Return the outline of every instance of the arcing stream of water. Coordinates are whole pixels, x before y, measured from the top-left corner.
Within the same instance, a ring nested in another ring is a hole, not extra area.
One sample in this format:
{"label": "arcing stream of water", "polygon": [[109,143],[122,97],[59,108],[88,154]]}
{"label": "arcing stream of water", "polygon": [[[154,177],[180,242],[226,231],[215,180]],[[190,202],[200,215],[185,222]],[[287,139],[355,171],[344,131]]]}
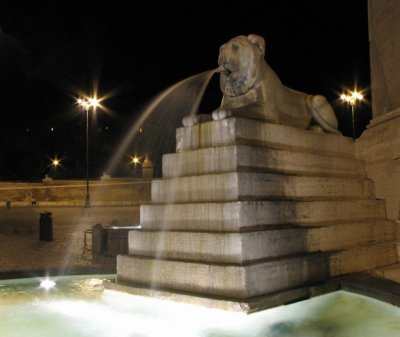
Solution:
{"label": "arcing stream of water", "polygon": [[171,86],[163,91],[153,99],[139,116],[134,123],[127,134],[122,140],[115,153],[107,165],[105,172],[112,175],[121,159],[132,146],[137,151],[143,154],[145,153],[152,158],[153,162],[161,160],[162,154],[169,152],[174,151],[175,130],[181,123],[184,116],[197,114],[203,96],[209,82],[214,74],[221,71],[221,68],[217,68],[187,78]]}

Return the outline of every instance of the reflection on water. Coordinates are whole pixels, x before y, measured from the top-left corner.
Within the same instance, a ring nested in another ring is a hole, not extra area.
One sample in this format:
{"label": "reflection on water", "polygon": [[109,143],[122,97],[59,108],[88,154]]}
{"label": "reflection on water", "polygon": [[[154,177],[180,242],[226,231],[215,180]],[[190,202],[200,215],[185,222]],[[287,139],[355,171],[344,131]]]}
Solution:
{"label": "reflection on water", "polygon": [[50,278],[57,284],[54,288],[48,289],[41,288],[41,282],[48,278],[31,278],[11,280],[0,280],[0,307],[7,304],[26,303],[33,300],[37,301],[41,299],[71,298],[88,299],[96,298],[102,295],[104,288],[102,284],[104,280],[115,279],[114,275],[89,276],[85,275],[78,276],[64,276],[54,277]]}
{"label": "reflection on water", "polygon": [[341,291],[318,297],[309,300],[248,315],[241,313],[209,309],[193,305],[140,297],[104,289],[101,281],[115,276],[96,276],[62,277],[56,279],[56,287],[48,291],[39,287],[40,280],[31,279],[0,281],[0,335],[10,337],[84,337],[94,336],[99,337],[159,337],[163,336],[186,337],[375,337],[381,336],[390,337],[400,336],[400,310],[388,304],[362,296]]}

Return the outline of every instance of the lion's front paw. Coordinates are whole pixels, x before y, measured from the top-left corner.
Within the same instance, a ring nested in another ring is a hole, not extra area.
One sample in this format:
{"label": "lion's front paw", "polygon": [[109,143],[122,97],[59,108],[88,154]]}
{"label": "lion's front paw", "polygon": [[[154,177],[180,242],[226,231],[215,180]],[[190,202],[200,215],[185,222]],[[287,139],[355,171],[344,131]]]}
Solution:
{"label": "lion's front paw", "polygon": [[187,116],[182,119],[182,123],[184,127],[192,126],[204,122],[212,120],[210,115],[200,114],[198,115],[191,115]]}
{"label": "lion's front paw", "polygon": [[232,110],[229,109],[219,108],[215,110],[214,110],[212,114],[212,118],[215,120],[220,120],[225,119],[232,116],[233,115]]}

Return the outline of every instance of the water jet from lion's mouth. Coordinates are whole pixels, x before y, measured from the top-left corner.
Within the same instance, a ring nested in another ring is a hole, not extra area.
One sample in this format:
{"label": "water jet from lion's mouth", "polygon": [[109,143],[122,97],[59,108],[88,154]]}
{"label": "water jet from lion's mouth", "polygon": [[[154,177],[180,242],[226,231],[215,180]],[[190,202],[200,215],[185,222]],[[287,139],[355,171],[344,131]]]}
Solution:
{"label": "water jet from lion's mouth", "polygon": [[183,117],[197,114],[202,99],[205,91],[213,75],[224,71],[224,68],[221,66],[215,69],[203,72],[185,79],[169,87],[156,96],[140,114],[118,147],[117,151],[109,162],[105,171],[112,175],[121,161],[122,156],[127,154],[128,148],[134,144],[134,152],[150,156],[154,166],[157,166],[157,161],[161,159],[163,154],[174,151],[175,132],[177,127],[181,126]]}

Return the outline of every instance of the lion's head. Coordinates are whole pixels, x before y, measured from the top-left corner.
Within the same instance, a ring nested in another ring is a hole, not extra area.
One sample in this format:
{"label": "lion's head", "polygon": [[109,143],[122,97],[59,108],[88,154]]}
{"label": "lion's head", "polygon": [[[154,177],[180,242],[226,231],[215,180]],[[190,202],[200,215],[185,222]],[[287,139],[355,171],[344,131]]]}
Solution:
{"label": "lion's head", "polygon": [[248,36],[237,36],[221,46],[218,61],[219,65],[224,68],[220,76],[220,86],[222,91],[225,95],[233,97],[243,95],[254,86],[256,80],[259,67],[264,58],[265,50],[265,42],[263,38],[257,35],[252,34]]}

